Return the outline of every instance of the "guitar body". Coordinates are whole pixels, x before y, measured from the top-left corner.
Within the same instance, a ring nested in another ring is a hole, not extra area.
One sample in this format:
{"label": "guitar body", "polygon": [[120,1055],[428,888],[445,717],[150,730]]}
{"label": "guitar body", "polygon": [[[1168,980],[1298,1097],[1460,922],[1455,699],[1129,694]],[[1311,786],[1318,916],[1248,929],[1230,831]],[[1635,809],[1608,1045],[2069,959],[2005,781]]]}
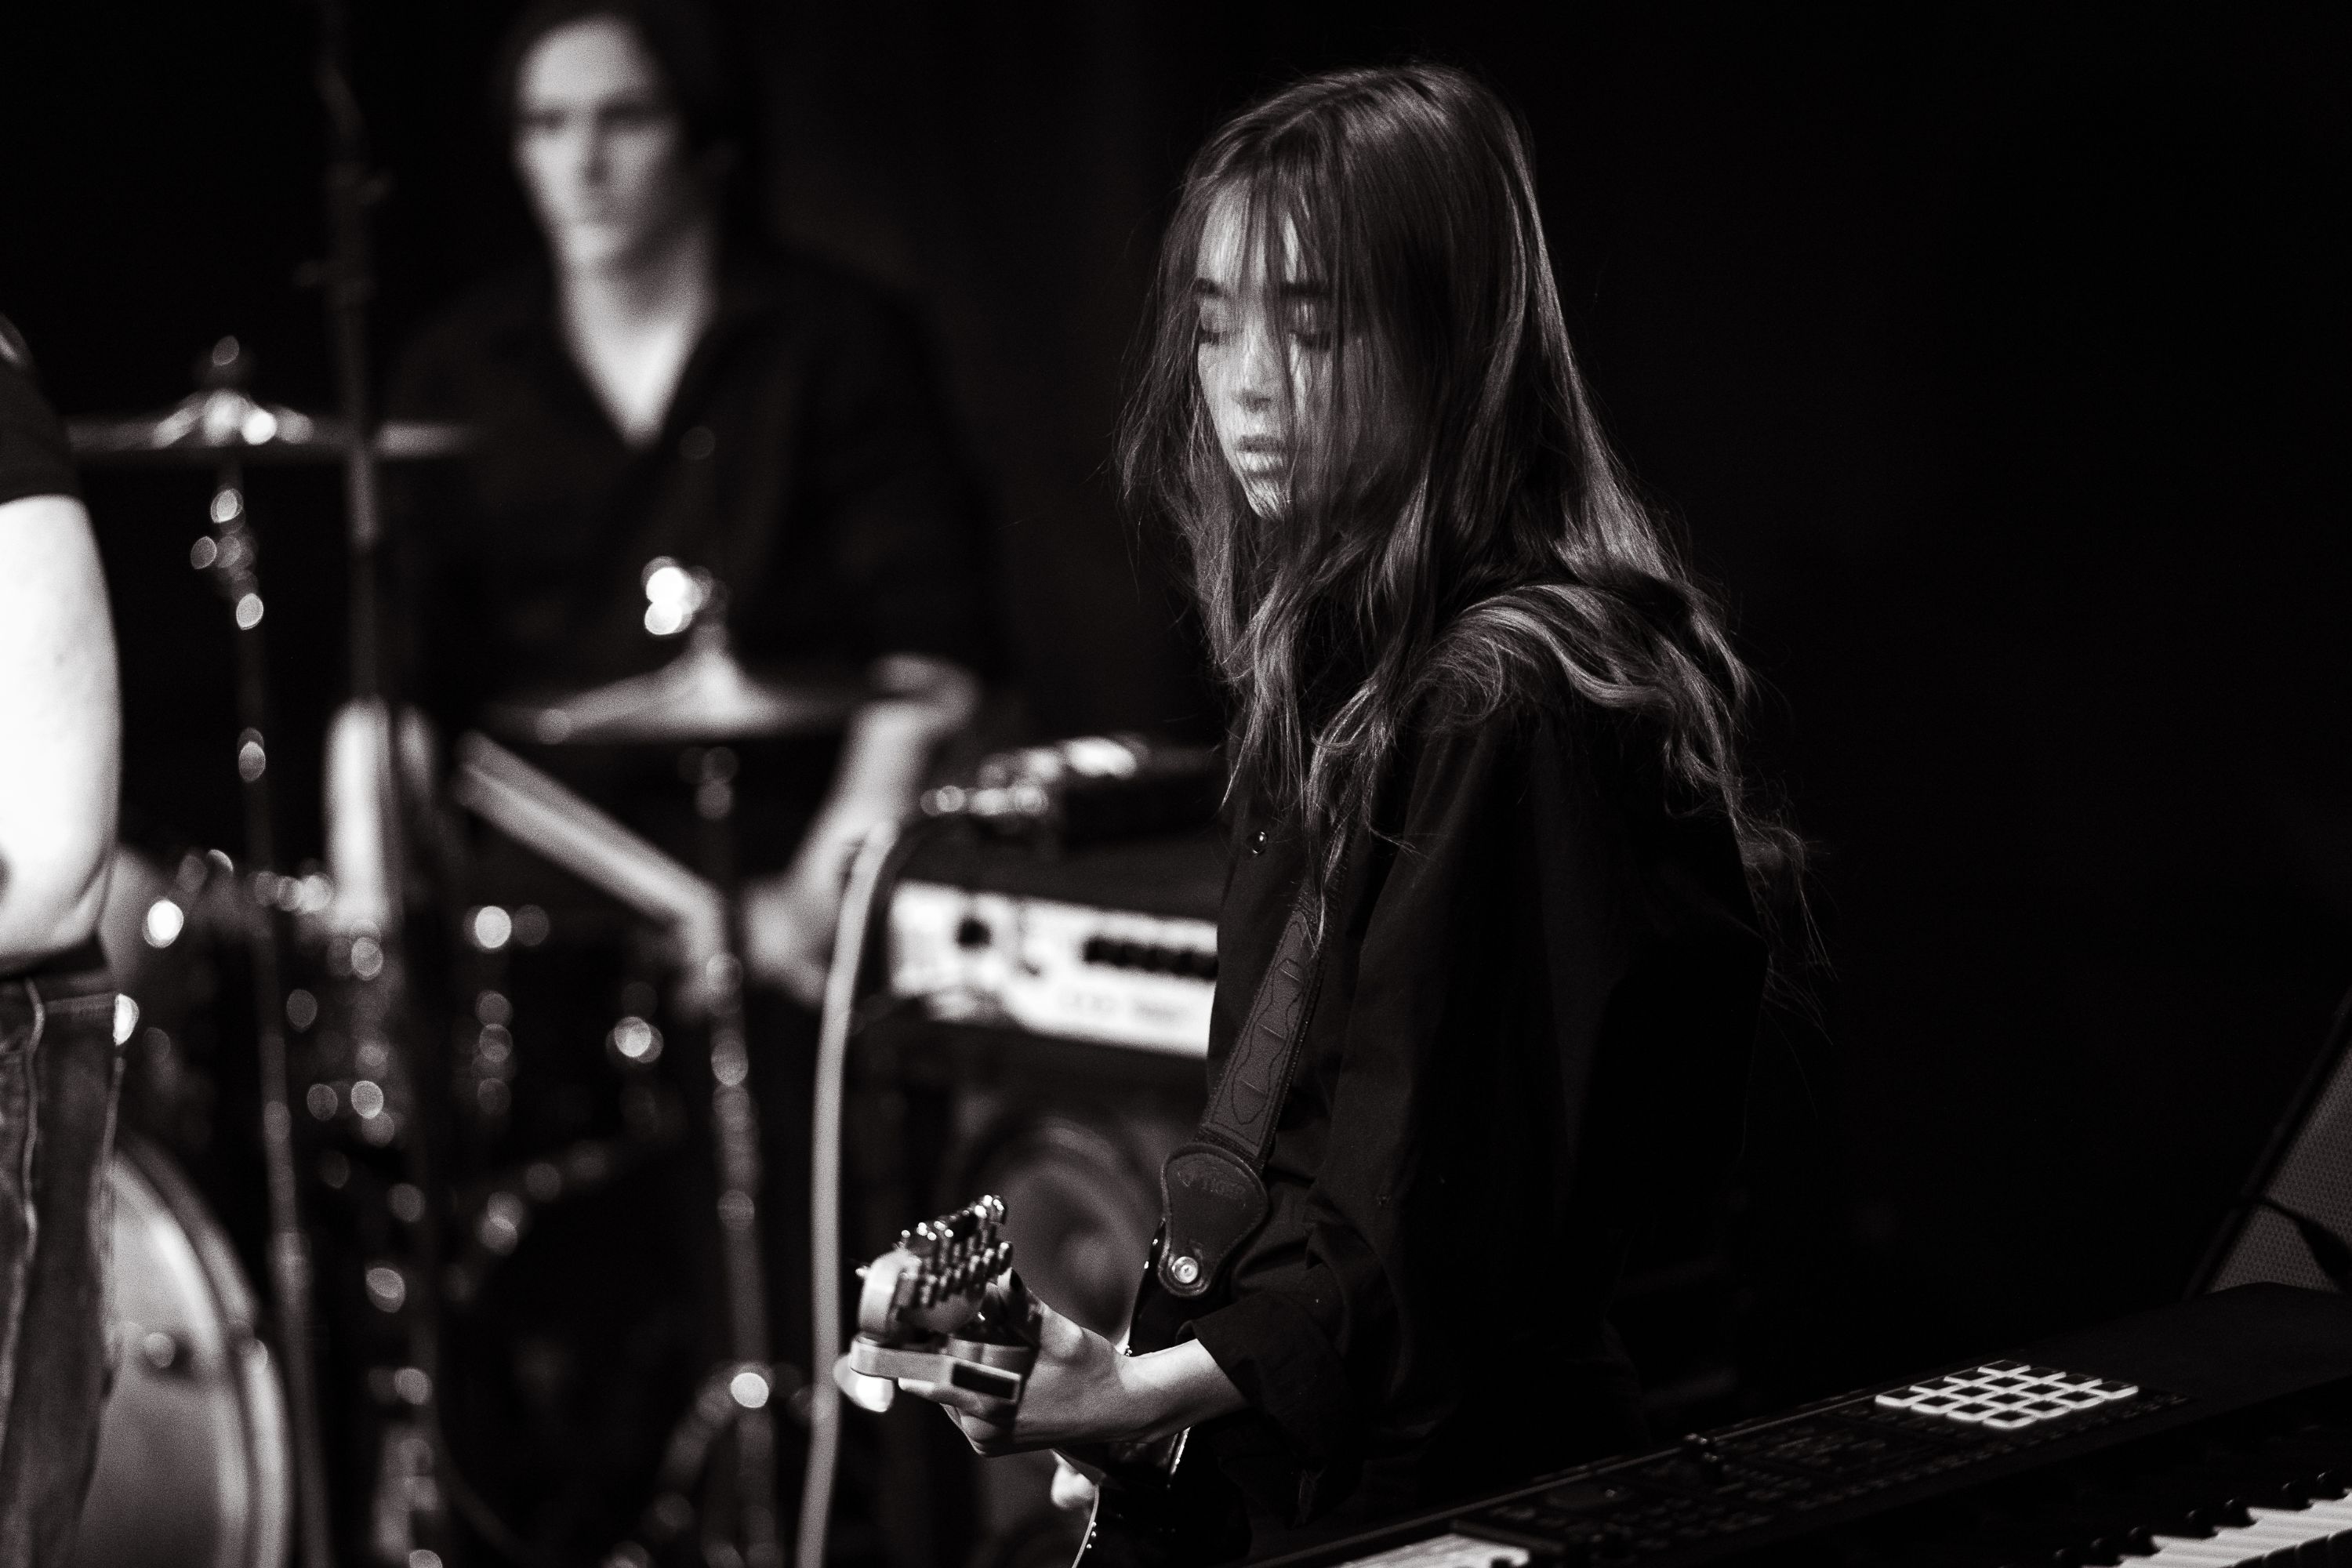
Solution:
{"label": "guitar body", "polygon": [[[1250,1531],[1242,1496],[1206,1453],[1195,1451],[1187,1432],[1157,1443],[1098,1446],[1065,1454],[1097,1480],[1097,1495],[1081,1549],[1072,1568],[1210,1568],[1240,1562],[1248,1552]],[[1130,1327],[1129,1348],[1145,1351],[1176,1343],[1185,1321],[1198,1310],[1151,1288],[1162,1238],[1155,1236]]]}
{"label": "guitar body", "polygon": [[1095,1449],[1068,1456],[1097,1474],[1096,1500],[1074,1568],[1206,1568],[1240,1562],[1249,1548],[1249,1529],[1238,1493],[1203,1454],[1185,1464],[1181,1436],[1174,1443],[1150,1446],[1173,1454],[1127,1457]]}

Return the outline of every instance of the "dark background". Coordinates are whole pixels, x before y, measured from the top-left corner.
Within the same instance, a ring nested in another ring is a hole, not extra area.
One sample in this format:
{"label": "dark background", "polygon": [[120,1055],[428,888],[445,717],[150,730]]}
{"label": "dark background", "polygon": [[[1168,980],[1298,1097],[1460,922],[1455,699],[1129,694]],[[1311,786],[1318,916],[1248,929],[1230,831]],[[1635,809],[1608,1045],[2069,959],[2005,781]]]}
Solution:
{"label": "dark background", "polygon": [[[746,7],[740,20],[767,87],[764,205],[779,231],[867,270],[917,301],[994,513],[1006,567],[1003,624],[1042,731],[1201,722],[1204,698],[1169,595],[1116,515],[1102,473],[1126,348],[1165,205],[1183,159],[1220,116],[1303,68],[1427,55],[1477,68],[1528,114],[1570,324],[1631,466],[1687,528],[1772,690],[1759,746],[1821,850],[1817,896],[1834,972],[1817,984],[1822,1027],[1778,1029],[1761,1066],[1742,1238],[1756,1291],[1745,1321],[1761,1397],[1788,1396],[2176,1295],[2307,1062],[2352,969],[2352,526],[2344,476],[2352,60],[2329,11],[1905,8],[1905,20],[1743,5],[1476,7],[1361,3],[1339,10],[1100,0],[1000,8],[909,1]],[[191,360],[223,331],[252,345],[265,397],[318,406],[331,387],[320,303],[294,277],[320,249],[322,132],[308,75],[313,14],[292,0],[89,1],[14,19],[0,118],[0,303],[28,333],[67,413],[160,406],[188,390]],[[434,303],[530,239],[481,92],[503,7],[465,0],[357,0],[361,93],[393,191],[380,214],[378,353],[385,357]],[[226,616],[184,560],[201,525],[202,479],[98,474],[89,481],[125,647],[131,805],[148,830],[234,841]],[[316,852],[316,729],[342,680],[340,520],[332,479],[275,473],[254,484],[275,637],[287,833]]]}

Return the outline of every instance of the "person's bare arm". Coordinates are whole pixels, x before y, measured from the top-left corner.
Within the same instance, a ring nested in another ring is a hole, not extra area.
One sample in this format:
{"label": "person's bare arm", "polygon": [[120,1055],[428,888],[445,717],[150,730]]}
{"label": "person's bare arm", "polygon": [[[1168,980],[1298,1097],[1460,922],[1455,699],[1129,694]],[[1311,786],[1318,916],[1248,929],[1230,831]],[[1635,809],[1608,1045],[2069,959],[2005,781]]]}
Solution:
{"label": "person's bare arm", "polygon": [[919,656],[897,654],[877,662],[875,674],[886,696],[863,708],[852,723],[829,795],[785,872],[746,888],[744,916],[746,945],[753,977],[781,986],[812,1005],[822,996],[845,868],[860,837],[877,823],[899,818],[912,809],[936,748],[968,722],[978,705],[981,686],[975,677],[954,664]]}
{"label": "person's bare arm", "polygon": [[20,968],[82,941],[93,930],[103,897],[116,826],[120,719],[115,649],[103,581],[87,513],[78,500],[46,494],[0,504],[0,973]]}

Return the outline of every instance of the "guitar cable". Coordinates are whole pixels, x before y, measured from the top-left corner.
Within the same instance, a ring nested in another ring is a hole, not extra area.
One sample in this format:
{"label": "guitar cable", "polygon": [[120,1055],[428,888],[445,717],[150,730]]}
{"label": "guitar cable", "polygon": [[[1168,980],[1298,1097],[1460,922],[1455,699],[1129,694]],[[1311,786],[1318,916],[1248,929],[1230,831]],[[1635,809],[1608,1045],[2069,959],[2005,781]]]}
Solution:
{"label": "guitar cable", "polygon": [[810,1371],[807,1445],[793,1568],[822,1568],[840,1447],[841,1393],[832,1375],[833,1363],[848,1346],[842,1321],[841,1172],[848,1040],[861,1024],[856,1009],[865,958],[888,900],[884,896],[927,831],[958,823],[979,823],[998,834],[1066,843],[1073,836],[1118,837],[1208,819],[1222,791],[1216,753],[1206,749],[1159,747],[1134,736],[1084,737],[1000,755],[982,763],[975,787],[945,786],[926,792],[917,811],[872,826],[858,842],[846,879],[822,1006],[811,1124],[811,1219],[813,1363]]}
{"label": "guitar cable", "polygon": [[824,996],[812,1110],[811,1168],[812,1326],[814,1351],[809,1385],[808,1439],[793,1561],[796,1568],[822,1568],[840,1447],[841,1395],[831,1369],[847,1344],[842,1320],[841,1183],[843,1127],[848,1042],[857,1024],[856,1005],[866,951],[873,939],[876,916],[888,908],[881,893],[893,882],[926,827],[963,815],[929,801],[925,814],[876,824],[860,840],[848,873]]}

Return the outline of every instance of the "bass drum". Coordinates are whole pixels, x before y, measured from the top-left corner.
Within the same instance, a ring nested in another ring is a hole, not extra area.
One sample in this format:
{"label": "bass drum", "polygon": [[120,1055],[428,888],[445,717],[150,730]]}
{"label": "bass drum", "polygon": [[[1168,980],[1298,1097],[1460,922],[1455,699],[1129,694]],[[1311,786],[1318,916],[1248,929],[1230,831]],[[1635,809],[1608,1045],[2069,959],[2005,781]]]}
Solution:
{"label": "bass drum", "polygon": [[255,1332],[256,1301],[226,1237],[170,1162],[137,1136],[125,1136],[110,1166],[112,1260],[109,1298],[116,1365],[102,1419],[96,1468],[70,1562],[81,1568],[281,1568],[288,1552],[291,1513],[285,1402],[275,1366]]}

